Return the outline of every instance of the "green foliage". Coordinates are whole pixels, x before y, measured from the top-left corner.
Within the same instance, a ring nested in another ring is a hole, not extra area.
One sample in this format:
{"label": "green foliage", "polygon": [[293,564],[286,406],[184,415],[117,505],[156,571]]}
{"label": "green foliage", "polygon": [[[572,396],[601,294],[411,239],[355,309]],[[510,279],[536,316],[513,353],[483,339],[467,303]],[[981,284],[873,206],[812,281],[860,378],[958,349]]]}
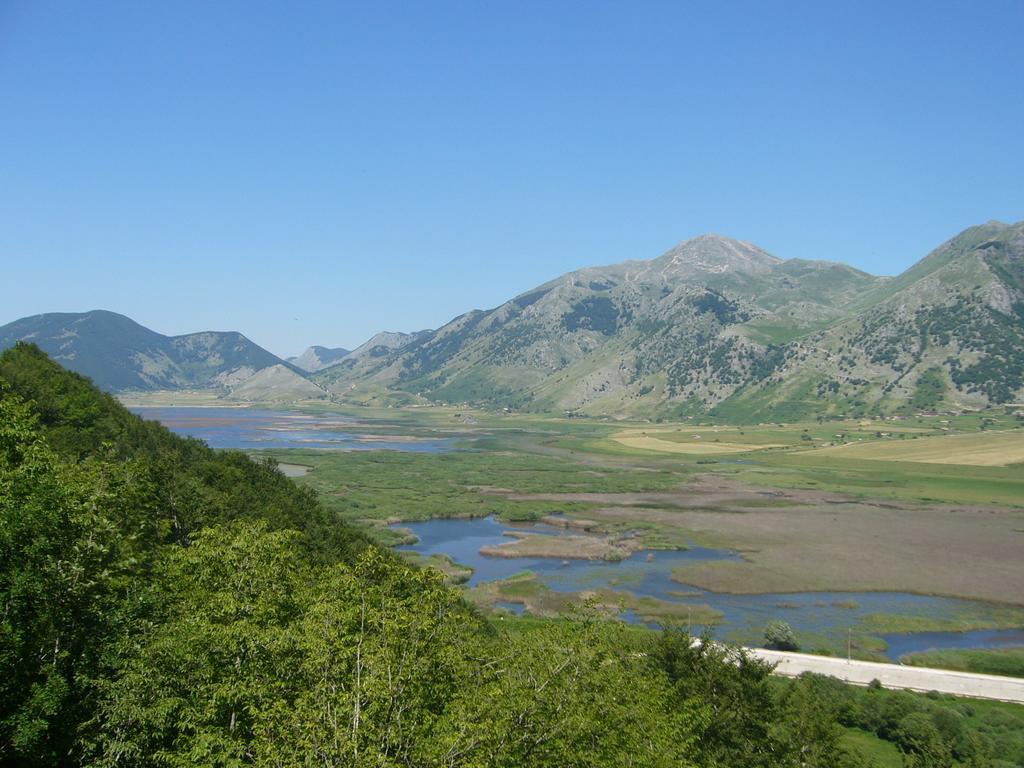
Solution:
{"label": "green foliage", "polygon": [[209,525],[236,519],[263,520],[271,529],[289,529],[309,559],[330,563],[354,557],[369,542],[319,508],[311,492],[299,490],[270,464],[258,464],[239,453],[217,453],[198,442],[182,440],[156,424],[143,422],[79,377],[56,366],[34,347],[21,344],[0,356],[0,603],[3,607],[0,660],[0,756],[25,764],[52,764],[72,759],[81,748],[82,729],[91,719],[100,683],[108,677],[116,639],[148,614],[142,594],[161,551]]}
{"label": "green foliage", "polygon": [[104,687],[97,742],[106,764],[226,765],[243,761],[252,747],[254,722],[260,711],[274,703],[275,695],[292,669],[290,625],[298,614],[297,594],[308,577],[291,533],[267,531],[265,525],[239,524],[223,529],[209,529],[196,536],[191,547],[171,547],[158,564],[148,597],[155,609],[118,650],[115,672]]}
{"label": "green foliage", "polygon": [[352,558],[369,542],[322,509],[311,491],[297,489],[274,465],[255,462],[241,452],[215,452],[200,441],[178,437],[158,423],[145,421],[127,411],[116,400],[96,390],[86,379],[59,367],[33,345],[19,344],[0,355],[0,380],[28,405],[45,440],[65,462],[76,462],[99,455],[110,462],[123,459],[135,459],[137,476],[146,478],[155,512],[167,526],[168,538],[182,542],[205,525],[245,518],[265,519],[272,527],[301,531],[304,545],[325,558]]}
{"label": "green foliage", "polygon": [[581,330],[593,330],[607,336],[612,335],[621,323],[630,321],[632,315],[629,310],[620,308],[612,299],[602,296],[591,296],[583,299],[574,305],[562,318],[562,324],[567,331],[573,332]]}
{"label": "green foliage", "polygon": [[795,651],[799,650],[799,646],[796,640],[795,634],[789,624],[780,620],[774,620],[767,623],[764,633],[765,647],[771,649],[786,651]]}
{"label": "green foliage", "polygon": [[[841,725],[865,731],[893,744],[903,753],[905,766],[1014,766],[1024,763],[1024,707],[993,702],[971,702],[935,694],[922,695],[901,691],[890,691],[877,684],[864,689],[845,685],[835,679],[806,674],[801,679],[818,698],[818,703],[804,701],[802,708],[826,706]],[[783,723],[793,723],[792,718],[783,718]]]}
{"label": "green foliage", "polygon": [[149,485],[136,462],[116,464],[94,460],[78,465],[63,464],[42,439],[28,407],[11,395],[0,396],[0,604],[4,605],[0,640],[0,751],[48,762],[67,752],[75,735],[70,725],[82,720],[91,706],[89,678],[102,668],[103,641],[115,631],[120,598],[144,572],[150,551],[163,532],[161,522],[153,517]]}
{"label": "green foliage", "polygon": [[1017,677],[1024,677],[1024,648],[1001,648],[997,649],[959,649],[932,651],[912,654],[901,658],[902,663],[919,666],[934,667],[978,673]]}
{"label": "green foliage", "polygon": [[54,363],[35,345],[20,343],[0,355],[0,379],[24,400],[30,403],[49,444],[61,455],[75,459],[82,458],[96,452],[105,442],[115,445],[127,454],[158,450],[169,442],[169,433],[158,425],[144,422],[128,413],[110,396],[99,393],[85,377],[62,369]]}
{"label": "green foliage", "polygon": [[474,699],[473,709],[484,714],[487,739],[479,764],[498,767],[571,765],[592,768],[607,766],[691,766],[700,764],[698,741],[709,722],[707,709],[697,700],[679,701],[674,695],[671,682],[661,668],[652,667],[633,633],[623,626],[585,619],[547,624],[525,635],[499,636],[494,644],[495,668],[486,675],[487,684]]}
{"label": "green foliage", "polygon": [[142,639],[140,652],[128,655],[106,692],[100,716],[99,764],[173,765],[222,764],[291,765],[295,764],[448,766],[601,766],[616,765],[685,766],[707,716],[696,703],[673,704],[665,676],[650,667],[620,627],[583,620],[547,625],[529,634],[490,636],[436,573],[402,566],[370,549],[353,565],[307,567],[290,537],[258,525],[238,524],[198,535],[190,548],[173,550],[157,570],[154,592],[160,619]]}
{"label": "green foliage", "polygon": [[[888,738],[921,764],[984,765],[988,754],[1019,755],[1021,722],[1013,713],[992,709],[982,719],[930,700],[875,691],[857,691],[815,678],[778,691],[768,666],[738,651],[674,630],[653,634],[588,616],[498,630],[475,613],[434,569],[414,568],[366,541],[266,463],[232,452],[219,453],[140,421],[27,346],[0,355],[0,762],[13,765],[256,766],[308,765],[475,768],[646,766],[847,766],[855,759],[840,745],[837,722]],[[610,472],[592,482],[612,488],[640,482],[630,474]],[[570,469],[550,461],[551,476],[534,478],[538,488],[565,481]],[[489,468],[480,463],[463,480],[469,484]],[[411,461],[403,469],[414,474],[429,466]],[[658,488],[669,479],[658,476],[642,481]],[[506,472],[524,469],[510,458]]]}
{"label": "green foliage", "polygon": [[837,722],[838,710],[836,699],[831,694],[828,681],[824,678],[815,676],[803,676],[788,686],[778,702],[781,713],[772,735],[782,743],[796,765],[806,768],[838,768],[857,764],[856,758],[841,747],[842,730]]}
{"label": "green foliage", "polygon": [[938,410],[945,400],[946,382],[941,369],[937,367],[933,367],[922,373],[918,380],[912,397],[909,404],[910,411],[929,411]]}
{"label": "green foliage", "polygon": [[159,607],[153,628],[142,636],[140,652],[127,653],[104,697],[98,750],[101,764],[300,764],[308,760],[347,765],[389,765],[429,748],[443,736],[451,693],[467,682],[466,642],[475,623],[454,592],[443,587],[438,572],[400,566],[377,550],[367,550],[352,567],[341,564],[314,566],[304,559],[293,534],[268,531],[264,524],[239,523],[199,534],[189,548],[174,548],[158,568],[152,592]]}
{"label": "green foliage", "polygon": [[759,767],[777,766],[782,746],[771,734],[771,727],[778,713],[769,683],[771,666],[749,656],[741,650],[726,647],[713,642],[708,634],[697,644],[688,633],[674,628],[663,632],[658,638],[651,653],[652,662],[667,675],[673,687],[673,697],[676,702],[705,702],[710,716],[707,727],[698,745],[701,757],[700,764]]}

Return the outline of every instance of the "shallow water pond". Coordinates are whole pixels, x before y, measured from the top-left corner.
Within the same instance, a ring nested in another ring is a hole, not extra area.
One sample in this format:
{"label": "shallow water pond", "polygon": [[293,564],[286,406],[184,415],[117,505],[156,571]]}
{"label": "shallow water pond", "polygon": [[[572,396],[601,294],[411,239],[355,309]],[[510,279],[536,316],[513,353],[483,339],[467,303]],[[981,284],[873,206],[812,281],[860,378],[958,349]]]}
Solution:
{"label": "shallow water pond", "polygon": [[338,414],[314,414],[243,407],[134,407],[129,410],[147,419],[157,420],[177,434],[201,439],[213,448],[242,450],[298,448],[345,450],[389,450],[436,453],[453,449],[453,441],[445,439],[423,439],[412,437],[359,434],[359,422]]}
{"label": "shallow water pond", "polygon": [[884,634],[880,636],[888,642],[888,655],[893,659],[924,650],[981,649],[1024,647],[1024,629],[1009,629],[1005,630],[981,630],[961,632],[920,632],[900,634]]}
{"label": "shallow water pond", "polygon": [[[895,592],[827,592],[739,595],[710,592],[671,579],[674,567],[696,560],[738,559],[738,555],[730,551],[695,547],[682,551],[639,551],[620,562],[536,557],[501,557],[481,555],[480,548],[496,546],[511,540],[506,533],[527,531],[533,534],[559,536],[578,532],[544,524],[522,525],[504,523],[493,517],[468,519],[442,519],[397,524],[396,528],[408,529],[419,539],[415,544],[399,547],[425,555],[444,554],[474,570],[467,587],[505,578],[524,571],[533,571],[552,591],[577,592],[588,589],[607,588],[674,602],[709,605],[723,614],[723,624],[715,630],[720,635],[738,634],[758,636],[767,622],[776,618],[788,622],[797,633],[845,638],[848,629],[857,627],[864,618],[874,613],[951,619],[973,604],[968,601]],[[1011,644],[1024,645],[1024,630],[1011,630],[1003,632],[942,632],[886,634],[890,658],[895,659],[907,653],[935,648],[1000,647]],[[634,613],[625,612],[620,616],[627,621],[642,622]],[[500,604],[520,614],[522,605]]]}

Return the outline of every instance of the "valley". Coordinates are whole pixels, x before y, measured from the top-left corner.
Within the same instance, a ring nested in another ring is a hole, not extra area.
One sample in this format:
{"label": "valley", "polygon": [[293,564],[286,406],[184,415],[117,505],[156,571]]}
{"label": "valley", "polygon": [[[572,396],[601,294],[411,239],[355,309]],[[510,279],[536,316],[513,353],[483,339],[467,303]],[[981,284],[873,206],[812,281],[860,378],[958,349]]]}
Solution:
{"label": "valley", "polygon": [[[234,422],[232,446],[292,467],[296,482],[316,490],[328,510],[424,565],[437,567],[477,605],[518,618],[568,615],[586,605],[629,622],[705,625],[727,640],[757,645],[766,622],[783,619],[795,629],[803,649],[840,654],[849,648],[857,658],[877,660],[924,652],[936,647],[993,648],[1022,645],[1024,575],[1018,565],[1024,555],[1024,478],[1017,467],[980,465],[968,447],[994,444],[1005,456],[1024,445],[1024,427],[1006,408],[952,418],[935,416],[896,421],[853,420],[739,427],[698,423],[629,425],[590,419],[554,419],[460,408],[351,409],[318,408],[274,412],[271,444],[256,411],[231,409],[210,420]],[[166,407],[147,411],[182,433],[190,433],[192,408]],[[331,445],[302,442],[331,435],[338,428],[347,435]],[[445,451],[417,452],[415,446],[441,444]],[[836,457],[845,449],[878,458]]]}
{"label": "valley", "polygon": [[0,768],[1024,768],[1024,104],[1023,3],[280,3],[37,3],[0,2],[0,222],[4,290],[0,316]]}
{"label": "valley", "polygon": [[[110,497],[125,500],[102,530],[118,534],[129,585],[150,583],[151,566],[130,552],[141,525],[146,558],[199,561],[156,579],[178,592],[163,606],[158,633],[192,632],[171,614],[216,616],[218,601],[190,604],[192,571],[212,574],[211,589],[227,589],[237,569],[250,569],[283,612],[277,620],[305,650],[265,643],[282,670],[296,654],[334,653],[340,642],[308,624],[327,606],[348,616],[368,592],[389,601],[378,626],[407,642],[402,615],[445,624],[452,642],[421,644],[416,657],[451,654],[475,703],[479,670],[501,668],[500,685],[512,685],[524,661],[563,657],[585,675],[605,675],[604,663],[582,661],[611,647],[630,668],[629,683],[680,674],[691,681],[704,664],[714,679],[744,676],[734,708],[754,703],[796,729],[804,708],[771,709],[792,696],[810,696],[815,706],[904,707],[900,729],[953,717],[997,754],[1024,754],[1014,703],[975,715],[951,695],[908,693],[919,689],[1019,700],[1019,679],[988,682],[984,675],[1024,676],[1024,223],[989,222],[963,231],[897,277],[876,277],[830,261],[783,260],[753,244],[711,234],[687,240],[657,258],[572,271],[487,311],[473,310],[434,330],[378,333],[353,349],[313,345],[299,355],[279,358],[236,331],[164,336],[114,312],[52,313],[23,318],[0,328],[0,404],[37,411],[13,437],[50,443],[79,489],[101,488],[105,472],[130,479]],[[833,715],[823,742],[895,766],[894,743],[916,755],[918,741],[851,711]],[[156,636],[149,657],[125,652],[121,662],[172,670],[165,685],[177,685],[179,662],[164,665]],[[77,507],[76,552],[91,552],[93,502]],[[506,669],[485,658],[518,644],[523,648]],[[37,476],[13,471],[28,494],[48,492]],[[116,717],[135,718],[114,696],[99,706]],[[113,598],[131,614],[146,615],[128,591]],[[20,543],[64,541],[44,526]],[[106,618],[99,645],[115,647],[117,628]],[[128,685],[144,696],[153,683],[147,673]],[[292,690],[316,690],[315,682],[291,675]],[[359,622],[341,631],[350,643],[366,631]],[[281,590],[274,572],[305,586]],[[31,651],[19,665],[34,670],[41,655]],[[8,520],[17,524],[22,507],[8,504]],[[697,633],[718,641],[694,650]],[[878,693],[877,679],[904,690]],[[484,643],[484,656],[457,647]],[[151,510],[164,519],[142,525]]]}

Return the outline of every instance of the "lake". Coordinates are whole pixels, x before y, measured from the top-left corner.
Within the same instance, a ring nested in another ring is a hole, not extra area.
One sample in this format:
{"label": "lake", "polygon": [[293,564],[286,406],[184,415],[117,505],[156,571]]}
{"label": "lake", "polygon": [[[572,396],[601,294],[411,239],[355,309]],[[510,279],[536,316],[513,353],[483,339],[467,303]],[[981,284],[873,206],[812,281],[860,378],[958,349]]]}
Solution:
{"label": "lake", "polygon": [[[568,530],[544,524],[520,525],[504,523],[493,517],[466,519],[445,519],[400,523],[393,527],[410,530],[419,540],[414,544],[398,547],[425,555],[444,554],[475,571],[466,586],[507,578],[525,570],[533,571],[551,590],[569,592],[605,587],[674,602],[709,605],[723,614],[723,623],[714,630],[724,636],[733,633],[759,636],[768,620],[780,619],[790,624],[797,633],[845,638],[848,628],[855,627],[867,616],[880,613],[935,618],[952,618],[974,604],[966,600],[893,592],[827,592],[739,595],[711,592],[672,580],[673,567],[699,560],[738,559],[738,555],[730,551],[695,547],[682,551],[638,551],[621,562],[533,557],[498,557],[481,555],[480,548],[510,542],[507,532],[528,532],[553,536],[568,535]],[[980,648],[1024,646],[1024,630],[1013,629],[1000,631],[903,633],[879,635],[889,643],[888,654],[894,661],[904,654],[937,648]],[[521,613],[522,605],[500,602],[499,606]],[[628,612],[621,615],[625,621],[640,622],[640,618]]]}
{"label": "lake", "polygon": [[147,419],[158,421],[177,434],[204,440],[211,448],[249,450],[296,448],[334,450],[388,450],[437,453],[454,449],[454,441],[447,439],[424,439],[403,435],[381,435],[360,433],[360,422],[339,414],[308,413],[241,407],[132,407],[131,411]]}

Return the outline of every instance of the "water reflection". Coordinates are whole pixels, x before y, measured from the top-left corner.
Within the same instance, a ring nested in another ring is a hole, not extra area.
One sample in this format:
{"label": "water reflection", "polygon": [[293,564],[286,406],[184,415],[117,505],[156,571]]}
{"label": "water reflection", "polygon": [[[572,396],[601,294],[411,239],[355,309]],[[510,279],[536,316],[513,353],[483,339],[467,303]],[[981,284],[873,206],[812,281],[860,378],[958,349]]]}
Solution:
{"label": "water reflection", "polygon": [[[506,532],[514,531],[556,536],[579,533],[548,525],[513,525],[489,517],[469,519],[441,519],[396,525],[410,530],[419,538],[416,544],[399,547],[426,555],[444,554],[474,570],[468,586],[505,578],[526,570],[533,571],[549,588],[562,592],[576,592],[588,589],[609,588],[668,601],[709,605],[723,614],[724,623],[718,634],[738,633],[745,637],[758,636],[767,622],[775,618],[788,622],[796,632],[809,636],[845,637],[847,631],[872,613],[950,619],[975,604],[963,600],[895,592],[824,592],[739,595],[710,592],[672,580],[673,568],[696,561],[740,559],[731,551],[696,547],[683,551],[641,551],[620,562],[536,557],[504,558],[480,554],[481,548],[509,542]],[[911,652],[939,648],[985,648],[1024,644],[1024,630],[979,632],[933,632],[884,635],[892,660]],[[628,610],[620,616],[626,621],[643,622]],[[502,607],[522,613],[522,606],[502,603]]]}
{"label": "water reflection", "polygon": [[342,450],[389,450],[436,453],[453,449],[453,441],[446,439],[423,439],[400,436],[382,436],[359,434],[357,421],[338,414],[313,414],[242,407],[132,407],[131,411],[147,419],[156,420],[177,434],[201,439],[214,449],[238,449],[242,450],[298,448]]}

